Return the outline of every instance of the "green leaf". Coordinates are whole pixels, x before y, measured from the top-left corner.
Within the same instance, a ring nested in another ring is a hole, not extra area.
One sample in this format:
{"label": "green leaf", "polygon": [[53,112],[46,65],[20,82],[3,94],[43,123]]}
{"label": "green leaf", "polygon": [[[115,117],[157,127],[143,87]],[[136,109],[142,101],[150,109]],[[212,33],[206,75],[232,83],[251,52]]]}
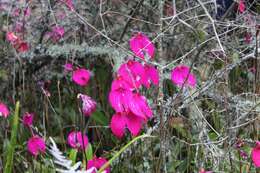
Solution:
{"label": "green leaf", "polygon": [[92,146],[89,142],[88,146],[85,151],[87,159],[87,160],[91,160],[93,157],[93,151]]}
{"label": "green leaf", "polygon": [[7,150],[6,162],[4,170],[4,173],[12,173],[13,163],[14,152],[15,150],[17,140],[17,136],[19,121],[19,107],[20,105],[19,100],[16,104],[14,118],[13,116],[12,123],[11,140]]}
{"label": "green leaf", "polygon": [[69,153],[69,158],[72,162],[74,165],[76,162],[77,154],[77,150],[75,149],[71,149]]}
{"label": "green leaf", "polygon": [[94,121],[101,125],[105,126],[108,125],[108,118],[104,115],[105,114],[100,111],[97,111],[93,113],[91,117]]}

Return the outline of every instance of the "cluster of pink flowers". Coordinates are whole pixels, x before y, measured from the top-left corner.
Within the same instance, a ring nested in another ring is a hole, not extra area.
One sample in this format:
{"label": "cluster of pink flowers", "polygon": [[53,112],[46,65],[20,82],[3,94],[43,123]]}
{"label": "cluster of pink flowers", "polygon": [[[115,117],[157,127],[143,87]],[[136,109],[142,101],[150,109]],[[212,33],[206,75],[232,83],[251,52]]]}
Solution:
{"label": "cluster of pink flowers", "polygon": [[[141,129],[143,123],[146,123],[148,119],[152,117],[152,110],[148,104],[146,97],[140,94],[139,90],[141,86],[148,88],[150,88],[151,84],[158,85],[159,83],[159,75],[157,70],[154,66],[146,64],[147,63],[136,61],[131,59],[125,63],[120,66],[117,72],[117,76],[112,83],[111,90],[109,94],[109,101],[111,105],[116,112],[112,117],[110,126],[113,133],[116,137],[121,138],[124,136],[125,128],[128,128],[132,135],[134,136],[138,135]],[[139,33],[130,40],[130,47],[133,52],[137,56],[142,59],[146,56],[153,57],[155,49],[153,43],[143,34]]]}
{"label": "cluster of pink flowers", "polygon": [[13,32],[7,32],[6,34],[6,38],[11,44],[18,52],[25,52],[29,50],[29,44],[21,39],[19,36],[15,35],[15,33]]}

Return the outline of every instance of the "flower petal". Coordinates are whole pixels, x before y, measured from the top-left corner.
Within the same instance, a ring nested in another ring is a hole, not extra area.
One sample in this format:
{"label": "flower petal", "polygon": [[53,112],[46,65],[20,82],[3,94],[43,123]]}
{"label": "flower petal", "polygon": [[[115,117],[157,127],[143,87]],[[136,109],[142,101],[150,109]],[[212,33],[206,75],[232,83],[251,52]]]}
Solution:
{"label": "flower petal", "polygon": [[116,137],[121,138],[124,136],[124,130],[126,126],[126,120],[125,115],[124,115],[120,113],[115,113],[117,114],[114,114],[111,120],[111,124],[110,125],[112,132]]}

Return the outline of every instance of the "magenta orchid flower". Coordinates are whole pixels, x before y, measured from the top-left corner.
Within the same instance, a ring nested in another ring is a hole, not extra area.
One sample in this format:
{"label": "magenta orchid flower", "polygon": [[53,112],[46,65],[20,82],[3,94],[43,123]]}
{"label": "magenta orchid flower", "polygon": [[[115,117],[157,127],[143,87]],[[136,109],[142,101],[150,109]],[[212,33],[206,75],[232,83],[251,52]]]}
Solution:
{"label": "magenta orchid flower", "polygon": [[33,122],[34,115],[35,114],[31,113],[26,112],[23,116],[22,120],[23,118],[23,125],[26,126],[30,127],[31,126]]}
{"label": "magenta orchid flower", "polygon": [[136,89],[140,87],[141,83],[141,79],[144,73],[144,68],[142,64],[137,61],[130,60],[126,63],[122,64],[118,70],[118,75],[122,77],[132,88],[136,88]]}
{"label": "magenta orchid flower", "polygon": [[251,154],[252,160],[255,166],[258,168],[260,167],[260,141],[258,141],[257,140],[256,145],[252,150]]}
{"label": "magenta orchid flower", "polygon": [[118,112],[114,114],[111,120],[110,126],[112,131],[112,132],[116,137],[121,138],[123,137],[125,132],[125,128],[128,128],[132,135],[133,136],[137,136],[139,133],[141,129],[143,121],[144,123],[145,121],[145,120],[138,116],[137,116],[131,112],[122,112],[120,113]]}
{"label": "magenta orchid flower", "polygon": [[8,108],[4,103],[0,102],[0,117],[3,116],[1,117],[7,118],[8,117],[10,113]]}
{"label": "magenta orchid flower", "polygon": [[18,41],[19,37],[18,39],[18,35],[17,37],[13,32],[7,32],[6,35],[6,40],[7,40],[11,43],[13,44]]}
{"label": "magenta orchid flower", "polygon": [[64,69],[67,71],[73,71],[73,65],[71,63],[67,63],[64,65]]}
{"label": "magenta orchid flower", "polygon": [[145,70],[143,75],[141,79],[142,84],[147,88],[150,88],[151,83],[152,83],[157,86],[159,85],[159,73],[157,69],[153,66],[147,65],[145,65],[144,70]]}
{"label": "magenta orchid flower", "polygon": [[126,100],[128,100],[127,104],[129,109],[132,112],[137,116],[139,116],[141,118],[146,120],[147,119],[152,117],[152,111],[147,102],[146,98],[138,93],[130,93],[132,94],[127,93],[126,97],[129,98]]}
{"label": "magenta orchid flower", "polygon": [[244,12],[246,8],[244,0],[240,0],[239,2],[238,9],[239,7],[239,12],[242,13]]}
{"label": "magenta orchid flower", "polygon": [[17,51],[20,52],[27,52],[29,49],[29,44],[26,42],[23,41],[21,42],[15,46]]}
{"label": "magenta orchid flower", "polygon": [[214,173],[211,171],[205,171],[204,167],[203,169],[202,167],[199,172],[200,173]]}
{"label": "magenta orchid flower", "polygon": [[180,65],[176,67],[172,70],[171,75],[171,79],[173,83],[179,87],[185,86],[189,86],[194,88],[196,85],[196,78],[194,74],[190,73],[190,68],[188,66],[182,65]]}
{"label": "magenta orchid flower", "polygon": [[72,75],[72,80],[77,84],[81,86],[85,86],[87,85],[90,78],[90,73],[91,75],[90,71],[86,70],[88,69],[81,68],[76,70],[75,70]]}
{"label": "magenta orchid flower", "polygon": [[128,100],[127,96],[131,95],[132,91],[131,93],[132,88],[123,78],[119,77],[117,79],[112,82],[112,85],[111,90],[109,94],[109,101],[111,105],[116,111],[117,112],[122,112],[127,110],[128,108]]}
{"label": "magenta orchid flower", "polygon": [[27,143],[27,148],[30,153],[34,156],[36,157],[39,153],[45,153],[46,147],[44,140],[44,139],[38,136],[34,136],[30,138]]}
{"label": "magenta orchid flower", "polygon": [[[94,156],[93,159],[88,161],[87,164],[87,169],[90,169],[94,167],[96,170],[100,169],[102,166],[108,162],[105,158],[101,157],[98,157]],[[110,173],[110,167],[108,166],[104,171],[104,173]],[[96,171],[94,170],[90,173],[96,173]]]}
{"label": "magenta orchid flower", "polygon": [[151,42],[147,36],[141,33],[138,33],[130,39],[130,48],[132,51],[136,56],[141,58],[144,59],[145,55],[147,55],[151,58],[153,58],[155,51],[155,47],[153,43]]}
{"label": "magenta orchid flower", "polygon": [[82,102],[82,111],[85,116],[90,116],[94,111],[95,113],[96,107],[97,104],[96,103],[92,98],[87,95],[82,94],[78,94],[78,98],[81,98]]}
{"label": "magenta orchid flower", "polygon": [[88,138],[85,134],[81,134],[83,133],[79,131],[73,131],[71,132],[70,132],[68,136],[67,141],[70,146],[71,147],[76,149],[80,149],[82,150],[86,149],[86,148],[88,145]]}
{"label": "magenta orchid flower", "polygon": [[61,26],[55,26],[53,27],[52,28],[52,32],[49,34],[54,42],[55,42],[61,39],[64,35],[65,31],[63,27]]}

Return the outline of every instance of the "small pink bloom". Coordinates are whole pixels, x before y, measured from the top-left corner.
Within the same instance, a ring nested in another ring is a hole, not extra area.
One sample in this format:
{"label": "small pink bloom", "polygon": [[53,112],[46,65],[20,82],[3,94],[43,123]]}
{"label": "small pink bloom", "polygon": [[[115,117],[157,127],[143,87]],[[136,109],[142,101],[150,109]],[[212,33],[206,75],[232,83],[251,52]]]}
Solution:
{"label": "small pink bloom", "polygon": [[239,3],[239,12],[242,13],[244,12],[246,7],[245,4],[244,0],[240,0]]}
{"label": "small pink bloom", "polygon": [[0,102],[0,116],[4,116],[2,117],[6,118],[9,116],[9,112],[10,113],[8,108],[4,103]]}
{"label": "small pink bloom", "polygon": [[20,52],[27,52],[29,49],[29,44],[26,42],[20,42],[22,43],[18,44],[17,51]]}
{"label": "small pink bloom", "polygon": [[[101,157],[98,157],[94,156],[93,159],[88,161],[87,164],[87,169],[90,169],[94,167],[95,168],[98,170],[99,169],[105,164],[108,162],[105,158]],[[110,173],[110,168],[109,166],[105,169],[105,173]],[[92,171],[94,172],[90,172],[92,173],[96,173],[96,171]]]}
{"label": "small pink bloom", "polygon": [[141,77],[143,76],[144,72],[144,68],[142,64],[137,61],[130,60],[126,63],[122,64],[118,70],[118,75],[122,77],[133,89],[135,88],[139,88],[141,84]]}
{"label": "small pink bloom", "polygon": [[135,55],[143,59],[144,59],[145,55],[147,55],[151,58],[153,58],[155,50],[155,46],[154,45],[149,39],[147,36],[141,33],[138,33],[130,39],[130,48]]}
{"label": "small pink bloom", "polygon": [[27,143],[27,148],[30,153],[36,157],[39,153],[45,153],[46,147],[45,143],[43,139],[44,138],[42,138],[38,136],[34,136],[30,138]]}
{"label": "small pink bloom", "polygon": [[145,65],[145,68],[144,66],[145,71],[141,79],[142,84],[147,88],[150,88],[151,83],[153,83],[153,84],[158,86],[159,84],[159,73],[157,69],[153,66]]}
{"label": "small pink bloom", "polygon": [[52,33],[51,31],[50,35],[52,38],[54,42],[55,42],[61,39],[64,35],[65,31],[63,27],[61,26],[55,26],[53,27],[52,28]]}
{"label": "small pink bloom", "polygon": [[251,44],[250,43],[252,39],[252,36],[250,32],[246,32],[244,39],[244,40],[247,44]]}
{"label": "small pink bloom", "polygon": [[248,69],[249,71],[255,74],[256,72],[256,68],[254,67],[252,67]]}
{"label": "small pink bloom", "polygon": [[135,114],[135,115],[140,117],[141,118],[146,120],[147,119],[152,117],[152,111],[147,102],[146,98],[138,93],[134,93],[128,94],[128,92],[126,96],[128,101],[129,102],[127,102],[129,110]]}
{"label": "small pink bloom", "polygon": [[31,14],[31,10],[29,6],[24,10],[24,15],[25,17],[29,17]]}
{"label": "small pink bloom", "polygon": [[6,35],[6,39],[13,44],[13,43],[17,42],[19,38],[12,32],[7,32]]}
{"label": "small pink bloom", "polygon": [[245,151],[241,150],[239,152],[240,156],[244,159],[247,159],[248,157],[247,153]]}
{"label": "small pink bloom", "polygon": [[96,103],[92,98],[87,95],[82,94],[78,94],[78,98],[81,98],[82,102],[82,106],[83,114],[86,116],[90,116],[94,111],[95,113],[96,107]]}
{"label": "small pink bloom", "polygon": [[119,113],[119,112],[115,114],[114,114],[111,120],[110,126],[112,131],[112,132],[116,137],[121,138],[124,136],[126,126],[128,128],[132,135],[133,136],[137,136],[139,133],[141,129],[143,121],[144,122],[146,121],[140,117],[135,115],[131,112],[125,112]]}
{"label": "small pink bloom", "polygon": [[188,66],[182,65],[180,65],[176,67],[172,70],[171,75],[171,79],[173,83],[179,87],[182,87],[182,85],[187,85],[193,87],[195,87],[196,83],[196,78],[194,74],[190,73],[190,68]]}
{"label": "small pink bloom", "polygon": [[62,2],[66,4],[68,8],[72,11],[74,10],[73,0],[59,0]]}
{"label": "small pink bloom", "polygon": [[67,71],[73,71],[73,65],[71,63],[67,63],[64,65],[64,69]]}
{"label": "small pink bloom", "polygon": [[75,131],[73,131],[69,133],[67,140],[68,143],[72,148],[81,149],[83,150],[84,149],[88,146],[88,138],[85,134],[81,135],[83,134],[79,131],[77,132]]}
{"label": "small pink bloom", "polygon": [[90,78],[90,73],[87,69],[81,68],[79,69],[78,69],[73,72],[72,79],[75,83],[81,86],[85,86],[87,85]]}
{"label": "small pink bloom", "polygon": [[260,141],[258,141],[257,140],[256,145],[252,150],[251,154],[252,160],[255,166],[258,168],[260,167]]}
{"label": "small pink bloom", "polygon": [[128,110],[128,100],[127,96],[131,95],[132,92],[128,90],[121,88],[119,89],[110,91],[109,96],[109,101],[111,105],[116,112],[122,112]]}
{"label": "small pink bloom", "polygon": [[20,14],[21,10],[19,8],[15,8],[13,12],[12,13],[13,18],[14,17],[18,17]]}
{"label": "small pink bloom", "polygon": [[214,173],[211,171],[205,171],[204,167],[203,169],[202,167],[199,172],[200,173]]}
{"label": "small pink bloom", "polygon": [[23,116],[23,124],[26,126],[31,126],[33,122],[33,120],[34,115],[35,114],[31,113],[26,112]]}

